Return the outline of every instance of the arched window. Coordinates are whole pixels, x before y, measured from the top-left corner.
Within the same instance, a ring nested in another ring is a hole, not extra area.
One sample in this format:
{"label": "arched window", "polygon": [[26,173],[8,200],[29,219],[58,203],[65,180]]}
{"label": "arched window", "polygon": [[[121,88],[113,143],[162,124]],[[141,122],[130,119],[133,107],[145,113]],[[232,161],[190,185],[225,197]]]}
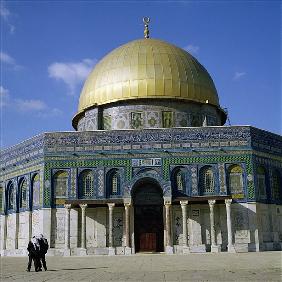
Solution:
{"label": "arched window", "polygon": [[233,165],[229,168],[228,175],[228,185],[230,194],[237,195],[244,194],[243,185],[243,170],[241,166],[237,165]]}
{"label": "arched window", "polygon": [[85,170],[80,174],[79,181],[79,197],[84,198],[92,198],[94,194],[94,187],[93,183],[94,181],[93,174],[91,170]]}
{"label": "arched window", "polygon": [[110,196],[119,195],[120,193],[120,177],[117,170],[115,170],[115,169],[108,173],[108,184],[109,186],[108,193]]}
{"label": "arched window", "polygon": [[261,199],[265,199],[266,197],[266,172],[264,167],[260,166],[257,169],[257,184],[259,196]]}
{"label": "arched window", "polygon": [[33,198],[32,196],[33,202],[32,200],[33,206],[39,206],[40,204],[40,178],[39,174],[37,174],[33,177],[32,182],[32,191],[33,195],[32,193]]}
{"label": "arched window", "polygon": [[68,173],[65,171],[59,171],[55,173],[54,178],[54,183],[53,181],[54,187],[54,194],[55,198],[64,198],[67,196],[68,178]]}
{"label": "arched window", "polygon": [[185,192],[185,174],[183,170],[184,169],[178,168],[173,172],[173,176],[172,183],[174,187],[175,192]]}
{"label": "arched window", "polygon": [[215,190],[214,175],[214,174],[211,167],[209,166],[204,166],[200,171],[200,179],[199,183],[200,183],[201,194],[205,195],[206,194],[214,194]]}
{"label": "arched window", "polygon": [[276,199],[276,200],[280,199],[280,195],[281,191],[278,191],[282,189],[281,184],[280,174],[278,170],[274,170],[272,173],[272,199]]}
{"label": "arched window", "polygon": [[14,209],[14,205],[15,195],[14,186],[12,182],[9,182],[8,186],[7,187],[7,210],[12,210]]}
{"label": "arched window", "polygon": [[27,183],[26,179],[22,179],[19,186],[19,208],[27,208]]}

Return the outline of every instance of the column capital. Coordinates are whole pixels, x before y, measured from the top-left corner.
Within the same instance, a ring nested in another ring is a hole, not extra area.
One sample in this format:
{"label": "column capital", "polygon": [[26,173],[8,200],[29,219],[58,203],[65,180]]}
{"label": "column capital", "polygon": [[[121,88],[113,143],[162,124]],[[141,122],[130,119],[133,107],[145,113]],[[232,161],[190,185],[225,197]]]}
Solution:
{"label": "column capital", "polygon": [[208,205],[209,203],[210,208],[213,208],[216,202],[216,200],[208,200]]}
{"label": "column capital", "polygon": [[188,204],[188,200],[184,201],[180,201],[180,203],[181,207],[189,205]]}
{"label": "column capital", "polygon": [[71,208],[71,204],[64,204],[64,208],[68,210],[72,209]]}
{"label": "column capital", "polygon": [[80,208],[85,210],[88,206],[88,204],[79,204]]}
{"label": "column capital", "polygon": [[232,199],[225,199],[225,202],[226,206],[230,206],[232,202]]}
{"label": "column capital", "polygon": [[115,203],[108,203],[108,206],[110,210],[114,208],[115,207]]}
{"label": "column capital", "polygon": [[124,207],[126,208],[130,208],[131,204],[132,203],[124,203]]}

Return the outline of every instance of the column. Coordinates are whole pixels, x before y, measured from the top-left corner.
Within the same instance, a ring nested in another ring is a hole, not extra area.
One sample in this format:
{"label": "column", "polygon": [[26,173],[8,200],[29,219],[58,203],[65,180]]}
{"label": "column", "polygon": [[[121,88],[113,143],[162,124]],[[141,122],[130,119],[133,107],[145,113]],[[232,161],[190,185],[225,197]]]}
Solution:
{"label": "column", "polygon": [[31,240],[32,236],[32,211],[29,210],[28,213],[28,242]]}
{"label": "column", "polygon": [[218,252],[220,251],[219,247],[221,247],[216,244],[215,224],[214,219],[214,206],[216,202],[216,200],[208,200],[210,211],[210,224],[211,242],[211,252]]}
{"label": "column", "polygon": [[126,203],[124,204],[125,208],[125,254],[131,254],[130,241],[130,204],[128,203]]}
{"label": "column", "polygon": [[15,249],[18,249],[19,241],[18,243],[19,239],[19,212],[16,212],[15,215],[15,226],[16,224],[15,229]]}
{"label": "column", "polygon": [[166,202],[165,205],[166,217],[165,215],[166,221],[166,253],[171,254],[173,253],[173,248],[171,242],[171,204],[170,202]]}
{"label": "column", "polygon": [[183,236],[183,243],[182,241],[183,247],[183,253],[186,253],[188,250],[188,241],[187,234],[188,236],[187,227],[187,207],[188,201],[180,201],[182,212],[182,218]]}
{"label": "column", "polygon": [[109,213],[109,255],[115,255],[115,250],[113,246],[113,211],[115,204],[113,203],[108,203]]}
{"label": "column", "polygon": [[70,216],[71,204],[66,204],[64,205],[65,209],[65,246],[64,255],[66,256],[70,256],[71,251],[70,250]]}
{"label": "column", "polygon": [[227,227],[228,241],[228,252],[230,252],[234,253],[235,251],[234,245],[232,243],[232,231],[231,214],[231,207],[232,199],[227,199],[225,200],[226,210]]}
{"label": "column", "polygon": [[1,216],[1,256],[5,256],[6,255],[6,251],[7,235],[7,216],[8,215],[4,214],[2,215]]}
{"label": "column", "polygon": [[86,209],[88,205],[86,204],[80,204],[81,212],[81,246],[80,255],[85,255],[87,254],[86,249]]}

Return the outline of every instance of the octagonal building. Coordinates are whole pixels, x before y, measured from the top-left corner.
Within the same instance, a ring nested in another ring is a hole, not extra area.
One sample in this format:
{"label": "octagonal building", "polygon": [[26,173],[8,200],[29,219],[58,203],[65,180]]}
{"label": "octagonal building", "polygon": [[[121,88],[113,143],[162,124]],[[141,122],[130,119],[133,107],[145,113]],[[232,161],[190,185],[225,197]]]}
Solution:
{"label": "octagonal building", "polygon": [[12,147],[1,151],[1,180],[0,184],[1,206],[0,245],[1,255],[26,255],[27,244],[33,235],[44,234],[50,244],[49,255],[130,255],[140,252],[182,253],[187,254],[195,252],[242,252],[268,250],[282,250],[282,140],[281,136],[249,126],[225,126],[227,114],[221,107],[215,85],[207,70],[188,52],[169,43],[155,39],[145,38],[122,45],[105,56],[94,68],[86,80],[80,96],[77,113],[71,121],[75,131],[43,133]]}

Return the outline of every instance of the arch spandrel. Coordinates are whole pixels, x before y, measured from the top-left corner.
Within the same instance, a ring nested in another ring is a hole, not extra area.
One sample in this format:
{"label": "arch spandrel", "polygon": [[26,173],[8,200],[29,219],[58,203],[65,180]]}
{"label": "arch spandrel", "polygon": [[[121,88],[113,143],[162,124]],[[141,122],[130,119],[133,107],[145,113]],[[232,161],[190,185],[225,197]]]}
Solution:
{"label": "arch spandrel", "polygon": [[125,186],[123,197],[127,199],[132,197],[132,193],[133,189],[136,185],[139,182],[145,179],[151,180],[159,185],[162,190],[163,196],[165,200],[171,199],[171,194],[172,196],[171,189],[171,181],[166,181],[156,172],[151,170],[149,171],[140,173],[133,177]]}

